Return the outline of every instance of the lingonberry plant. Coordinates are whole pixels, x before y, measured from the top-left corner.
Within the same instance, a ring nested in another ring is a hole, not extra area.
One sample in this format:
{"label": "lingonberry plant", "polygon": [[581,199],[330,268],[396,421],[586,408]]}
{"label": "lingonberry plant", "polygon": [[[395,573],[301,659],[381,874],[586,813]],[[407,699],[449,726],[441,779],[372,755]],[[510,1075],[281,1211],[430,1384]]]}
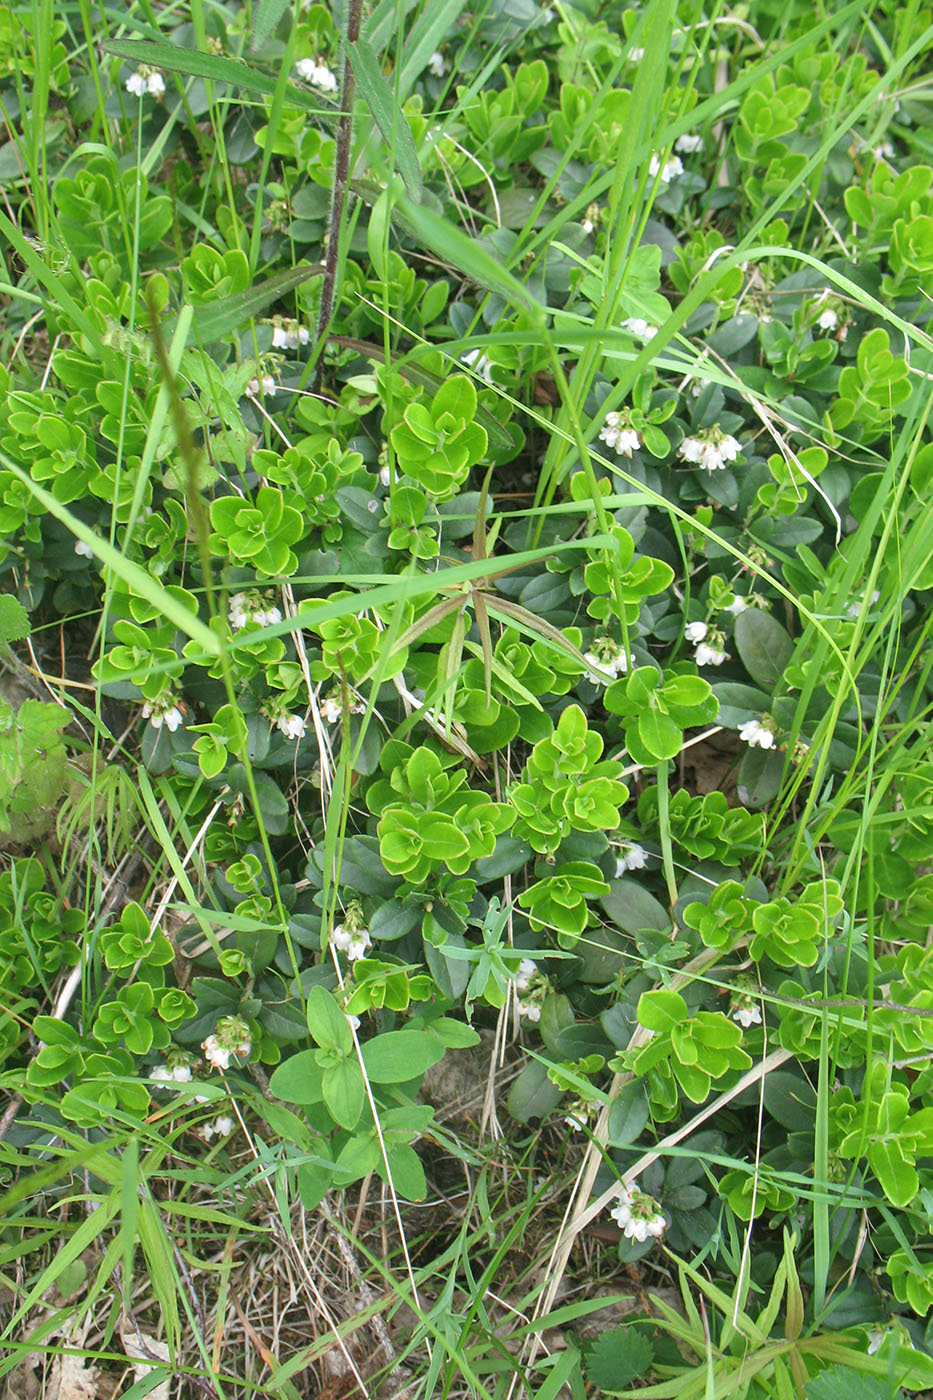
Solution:
{"label": "lingonberry plant", "polygon": [[[223,1395],[234,1383],[298,1395],[399,1384],[421,1394],[608,1394],[872,1397],[933,1387],[933,1219],[931,612],[933,157],[926,87],[933,31],[923,6],[679,0],[299,5],[273,0],[109,8],[87,1],[0,14],[2,301],[0,391],[0,833],[0,1016],[6,1361],[17,1393],[35,1388],[33,1359],[52,1345],[57,1392],[115,1385],[118,1341],[146,1387]],[[605,1291],[639,1291],[620,1326],[586,1331]],[[321,1278],[339,1262],[359,1294],[353,1309]]]}

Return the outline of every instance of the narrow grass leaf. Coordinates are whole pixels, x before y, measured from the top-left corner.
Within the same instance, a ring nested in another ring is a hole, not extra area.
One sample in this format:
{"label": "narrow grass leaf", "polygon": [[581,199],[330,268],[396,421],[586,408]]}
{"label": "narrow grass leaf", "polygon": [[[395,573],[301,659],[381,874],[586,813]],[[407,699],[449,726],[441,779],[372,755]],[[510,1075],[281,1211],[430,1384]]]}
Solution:
{"label": "narrow grass leaf", "polygon": [[[310,278],[323,272],[323,264],[313,263],[291,268],[245,290],[194,309],[193,328],[201,344],[209,344],[238,329],[252,317],[259,314],[273,302],[285,296]],[[165,330],[172,331],[174,323],[169,321]]]}
{"label": "narrow grass leaf", "polygon": [[251,51],[255,53],[260,48],[277,27],[282,17],[290,7],[290,0],[258,0],[254,13],[250,45]]}
{"label": "narrow grass leaf", "polygon": [[[277,80],[252,68],[241,61],[214,54],[207,54],[162,41],[135,41],[113,40],[103,46],[105,51],[139,64],[144,64],[186,76],[198,77],[221,84],[228,84],[255,95],[273,95]],[[290,84],[288,91],[291,102],[304,110],[319,111],[321,106],[320,99]]]}
{"label": "narrow grass leaf", "polygon": [[364,99],[388,148],[393,156],[398,170],[412,199],[420,202],[423,190],[421,170],[410,128],[403,112],[399,110],[393,91],[381,70],[377,53],[365,39],[359,39],[356,43],[348,45],[347,51],[359,92]]}
{"label": "narrow grass leaf", "polygon": [[180,631],[199,644],[209,655],[219,655],[221,646],[218,638],[208,627],[184,607],[149,573],[125,557],[107,541],[100,537],[10,459],[0,453],[0,462],[5,470],[9,471],[30,491],[49,513],[62,523],[76,538],[89,546],[100,560],[137,594],[155,607]]}
{"label": "narrow grass leaf", "polygon": [[455,25],[466,5],[466,0],[432,0],[431,4],[425,5],[405,39],[399,83],[399,95],[402,100],[408,96],[415,82],[451,28]]}
{"label": "narrow grass leaf", "polygon": [[402,227],[426,249],[486,289],[499,293],[511,303],[523,308],[537,326],[543,328],[545,323],[545,309],[519,280],[510,273],[483,247],[446,219],[424,206],[417,204],[399,189],[396,193],[394,215]]}

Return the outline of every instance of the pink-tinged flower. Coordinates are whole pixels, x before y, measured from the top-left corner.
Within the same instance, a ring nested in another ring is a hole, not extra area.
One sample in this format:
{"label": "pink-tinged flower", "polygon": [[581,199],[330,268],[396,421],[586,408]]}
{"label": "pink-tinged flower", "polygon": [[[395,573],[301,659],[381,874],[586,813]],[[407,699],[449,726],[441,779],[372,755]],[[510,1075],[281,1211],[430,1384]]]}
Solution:
{"label": "pink-tinged flower", "polygon": [[619,455],[631,458],[633,452],[641,446],[640,434],[632,427],[627,413],[612,411],[607,414],[604,425],[599,434],[599,440],[604,442]]}
{"label": "pink-tinged flower", "polygon": [[306,727],[304,719],[300,715],[284,713],[276,721],[276,725],[285,738],[291,740],[301,739],[305,735]]}
{"label": "pink-tinged flower", "polygon": [[626,1237],[642,1243],[651,1238],[661,1238],[667,1227],[667,1222],[658,1202],[651,1196],[633,1187],[627,1188],[623,1187],[619,1192],[617,1203],[610,1212],[611,1217],[619,1226]]}
{"label": "pink-tinged flower", "polygon": [[753,719],[742,724],[739,729],[739,737],[751,747],[756,747],[767,750],[773,749],[775,745],[775,735],[773,729],[757,719]]}
{"label": "pink-tinged flower", "polygon": [[348,960],[352,962],[362,958],[371,946],[372,942],[368,929],[364,927],[353,928],[342,925],[336,925],[331,932],[330,942],[337,950],[344,953]]}
{"label": "pink-tinged flower", "polygon": [[644,868],[647,864],[648,853],[638,842],[623,842],[617,859],[616,872],[616,878],[621,878],[626,872]]}

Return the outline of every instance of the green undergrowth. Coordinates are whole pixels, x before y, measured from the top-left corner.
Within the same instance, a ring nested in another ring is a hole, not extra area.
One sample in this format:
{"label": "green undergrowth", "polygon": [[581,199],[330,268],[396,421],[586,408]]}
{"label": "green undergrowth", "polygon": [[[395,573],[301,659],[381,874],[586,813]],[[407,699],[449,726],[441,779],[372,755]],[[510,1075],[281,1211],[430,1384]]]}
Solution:
{"label": "green undergrowth", "polygon": [[104,6],[36,0],[0,14],[0,365],[0,834],[0,955],[1,1373],[11,1396],[33,1383],[117,1386],[132,1370],[131,1395],[338,1394],[737,1397],[872,1400],[933,1387],[933,971],[931,965],[933,450],[930,422],[933,154],[929,108],[933,11],[920,4],[719,3],[467,0]]}

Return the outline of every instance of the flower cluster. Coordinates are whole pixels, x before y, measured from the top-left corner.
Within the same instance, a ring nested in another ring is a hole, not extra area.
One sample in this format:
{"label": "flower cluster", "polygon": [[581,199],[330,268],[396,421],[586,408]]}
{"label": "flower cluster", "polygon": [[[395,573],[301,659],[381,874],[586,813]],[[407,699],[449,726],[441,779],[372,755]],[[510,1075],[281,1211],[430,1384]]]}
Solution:
{"label": "flower cluster", "polygon": [[259,627],[270,626],[282,621],[282,613],[276,605],[268,605],[268,596],[264,599],[254,590],[247,592],[240,592],[231,597],[228,604],[228,620],[232,631],[238,631],[251,624]]}
{"label": "flower cluster", "polygon": [[176,700],[171,694],[167,694],[156,700],[148,701],[143,705],[142,717],[149,720],[150,725],[156,729],[166,728],[173,733],[184,723],[184,714]]}
{"label": "flower cluster", "polygon": [[703,138],[695,134],[685,133],[676,139],[674,143],[674,150],[683,154],[690,154],[702,151],[703,147]]}
{"label": "flower cluster", "polygon": [[326,93],[336,93],[338,86],[338,82],[336,77],[319,56],[316,60],[308,58],[299,60],[296,65],[296,71],[299,77]]}
{"label": "flower cluster", "polygon": [[639,432],[632,427],[630,416],[627,410],[609,412],[606,416],[605,423],[599,434],[599,440],[604,442],[619,455],[631,458],[632,452],[642,446]]}
{"label": "flower cluster", "polygon": [[568,1112],[563,1119],[566,1126],[572,1131],[586,1131],[598,1117],[600,1112],[600,1105],[598,1101],[578,1098],[571,1101]]}
{"label": "flower cluster", "polygon": [[632,841],[625,841],[620,845],[616,868],[616,879],[621,878],[626,872],[644,868],[647,863],[648,853],[639,843]]}
{"label": "flower cluster", "polygon": [[193,1075],[191,1065],[183,1063],[167,1064],[157,1065],[152,1068],[149,1076],[152,1081],[163,1084],[182,1083],[192,1082]]}
{"label": "flower cluster", "polygon": [[639,317],[628,317],[621,324],[621,328],[637,339],[647,343],[657,335],[657,329],[644,319]]}
{"label": "flower cluster", "polygon": [[610,1212],[611,1217],[619,1226],[627,1238],[643,1243],[649,1238],[660,1239],[667,1227],[667,1222],[658,1202],[651,1196],[634,1187],[623,1187],[619,1193],[617,1203]]}
{"label": "flower cluster", "polygon": [[597,673],[589,678],[606,685],[627,672],[628,664],[624,648],[608,636],[601,636],[594,640],[590,649],[584,655],[584,660]]}
{"label": "flower cluster", "polygon": [[277,391],[274,377],[270,375],[264,375],[259,378],[252,378],[247,385],[246,391],[247,395],[254,398],[262,397],[274,397]]}
{"label": "flower cluster", "polygon": [[767,750],[775,748],[775,739],[774,720],[769,716],[765,715],[758,719],[748,720],[739,727],[739,737],[751,747],[756,747]]}
{"label": "flower cluster", "polygon": [[208,1143],[213,1136],[227,1137],[234,1131],[235,1123],[233,1118],[227,1115],[220,1115],[215,1120],[199,1125],[196,1135]]}
{"label": "flower cluster", "polygon": [[474,372],[490,384],[492,383],[492,361],[478,348],[474,348],[461,355],[461,361],[472,368]]}
{"label": "flower cluster", "polygon": [[649,164],[649,176],[652,180],[659,176],[661,184],[668,184],[672,180],[683,174],[684,169],[683,164],[678,156],[674,156],[663,162],[657,155],[652,155]]}
{"label": "flower cluster", "polygon": [[687,624],[685,628],[685,639],[695,646],[695,661],[698,666],[711,665],[718,666],[728,659],[728,654],[725,650],[725,640],[723,634],[702,621],[696,621]]}
{"label": "flower cluster", "polygon": [[135,96],[141,97],[147,94],[159,99],[165,94],[165,82],[161,73],[142,64],[138,69],[127,78],[125,85],[128,92]]}
{"label": "flower cluster", "polygon": [[246,1060],[252,1052],[252,1042],[248,1027],[242,1019],[236,1016],[226,1016],[219,1019],[214,1033],[209,1036],[200,1044],[206,1059],[211,1067],[222,1072],[229,1068],[231,1058],[235,1056]]}
{"label": "flower cluster", "polygon": [[548,989],[547,980],[539,977],[537,967],[533,960],[523,957],[513,980],[516,997],[516,1008],[520,1017],[534,1023],[540,1022],[543,1001]]}
{"label": "flower cluster", "polygon": [[330,946],[344,954],[351,963],[363,957],[372,945],[371,937],[368,929],[363,924],[363,912],[361,906],[354,901],[348,905],[344,915],[344,922],[333,927],[330,936]]}
{"label": "flower cluster", "polygon": [[730,463],[735,462],[741,451],[740,443],[732,436],[723,432],[717,424],[712,427],[701,431],[694,436],[686,437],[680,445],[679,454],[685,462],[701,466],[709,471],[725,468]]}
{"label": "flower cluster", "polygon": [[272,345],[274,349],[280,349],[293,350],[310,342],[311,336],[310,332],[306,327],[298,325],[295,320],[275,324],[273,329]]}

